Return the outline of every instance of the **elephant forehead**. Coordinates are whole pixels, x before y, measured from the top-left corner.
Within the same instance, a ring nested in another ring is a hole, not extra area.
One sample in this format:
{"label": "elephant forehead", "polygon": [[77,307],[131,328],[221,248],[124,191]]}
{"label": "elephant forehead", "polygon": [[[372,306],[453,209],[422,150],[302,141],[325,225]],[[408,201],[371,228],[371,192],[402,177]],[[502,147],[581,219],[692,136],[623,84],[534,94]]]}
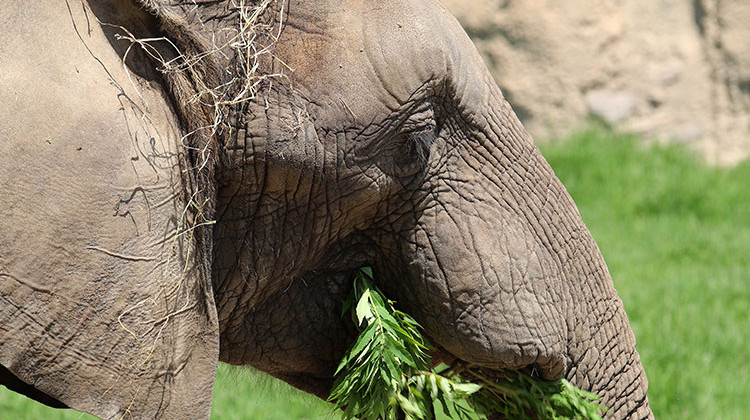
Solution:
{"label": "elephant forehead", "polygon": [[[446,21],[449,17],[433,2],[375,1],[353,1],[344,8],[327,6],[322,2],[309,2],[290,5],[288,22],[277,47],[279,56],[292,70],[291,79],[295,88],[326,111],[321,116],[330,115],[331,121],[341,120],[341,115],[346,115],[350,122],[369,124],[398,109],[411,100],[416,92],[426,85],[443,79],[447,68],[446,59],[450,45],[433,25]],[[428,3],[420,10],[420,3]]]}

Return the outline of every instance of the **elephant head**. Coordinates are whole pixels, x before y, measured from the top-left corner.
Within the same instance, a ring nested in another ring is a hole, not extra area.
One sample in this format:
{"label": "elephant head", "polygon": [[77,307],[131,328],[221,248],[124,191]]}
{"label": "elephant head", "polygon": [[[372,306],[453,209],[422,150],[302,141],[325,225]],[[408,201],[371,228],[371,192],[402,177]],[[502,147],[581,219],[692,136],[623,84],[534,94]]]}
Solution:
{"label": "elephant head", "polygon": [[0,175],[6,188],[0,243],[0,379],[25,385],[25,393],[106,417],[121,416],[207,417],[217,361],[252,365],[320,397],[328,394],[336,365],[355,333],[340,315],[341,301],[350,291],[352,275],[360,266],[373,265],[379,286],[422,324],[430,341],[450,356],[491,369],[533,367],[546,379],[564,378],[601,396],[611,418],[648,418],[647,383],[628,322],[604,261],[573,202],[516,117],[459,24],[434,0],[270,1],[87,0],[82,10],[77,2],[38,5],[14,1],[0,15],[12,40],[4,48],[0,82],[0,147],[6,159]]}

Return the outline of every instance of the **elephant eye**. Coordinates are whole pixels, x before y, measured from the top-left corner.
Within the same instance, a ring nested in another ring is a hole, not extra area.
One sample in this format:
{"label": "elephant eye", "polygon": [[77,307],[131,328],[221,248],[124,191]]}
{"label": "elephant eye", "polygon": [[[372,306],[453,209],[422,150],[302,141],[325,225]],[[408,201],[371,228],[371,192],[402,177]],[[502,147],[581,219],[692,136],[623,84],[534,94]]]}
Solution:
{"label": "elephant eye", "polygon": [[431,148],[436,139],[436,134],[434,128],[426,128],[421,130],[405,133],[409,155],[416,158],[421,165],[425,165],[429,159]]}
{"label": "elephant eye", "polygon": [[431,148],[436,139],[437,126],[432,104],[425,103],[414,111],[404,123],[400,131],[406,142],[406,146],[408,151],[407,155],[413,159],[416,158],[421,165],[425,165],[429,158]]}
{"label": "elephant eye", "polygon": [[406,132],[402,130],[394,135],[389,136],[380,141],[375,152],[380,163],[380,168],[389,174],[398,177],[411,177],[423,171],[426,167],[430,157],[430,150],[437,137],[434,129],[428,126],[415,130]]}
{"label": "elephant eye", "polygon": [[393,176],[404,178],[413,176],[423,171],[427,166],[433,146],[438,138],[438,126],[435,121],[431,103],[427,102],[413,106],[408,111],[407,117],[399,121],[399,114],[390,122],[394,130],[381,135],[366,149],[369,156],[375,156],[379,166],[384,172]]}

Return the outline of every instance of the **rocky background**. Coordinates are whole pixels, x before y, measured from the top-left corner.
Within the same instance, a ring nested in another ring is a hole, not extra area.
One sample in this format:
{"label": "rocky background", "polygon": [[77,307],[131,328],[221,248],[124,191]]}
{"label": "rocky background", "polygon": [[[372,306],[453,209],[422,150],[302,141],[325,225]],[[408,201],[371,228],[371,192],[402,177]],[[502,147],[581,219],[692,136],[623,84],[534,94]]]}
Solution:
{"label": "rocky background", "polygon": [[638,133],[659,141],[684,143],[696,150],[709,162],[729,166],[750,156],[750,0],[440,0],[461,22],[475,43],[505,94],[531,133],[540,140],[563,136],[580,127],[588,114],[593,114],[616,128]]}

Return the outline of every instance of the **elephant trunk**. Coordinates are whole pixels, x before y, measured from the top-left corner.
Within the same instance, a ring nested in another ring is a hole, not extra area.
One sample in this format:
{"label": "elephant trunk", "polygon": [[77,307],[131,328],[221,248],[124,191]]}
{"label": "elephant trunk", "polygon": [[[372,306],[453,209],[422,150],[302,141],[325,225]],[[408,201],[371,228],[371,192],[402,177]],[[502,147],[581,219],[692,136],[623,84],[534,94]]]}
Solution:
{"label": "elephant trunk", "polygon": [[599,395],[611,418],[648,418],[652,416],[646,395],[647,380],[635,347],[635,339],[605,263],[597,246],[584,224],[572,199],[539,152],[496,87],[484,104],[482,113],[462,112],[463,120],[448,123],[459,127],[451,131],[472,134],[459,142],[458,158],[442,165],[449,168],[429,186],[441,191],[439,203],[426,200],[403,252],[407,278],[416,280],[398,287],[407,291],[399,298],[422,321],[428,334],[439,344],[459,359],[488,367],[517,369],[533,365],[545,379],[566,378],[576,385]]}

